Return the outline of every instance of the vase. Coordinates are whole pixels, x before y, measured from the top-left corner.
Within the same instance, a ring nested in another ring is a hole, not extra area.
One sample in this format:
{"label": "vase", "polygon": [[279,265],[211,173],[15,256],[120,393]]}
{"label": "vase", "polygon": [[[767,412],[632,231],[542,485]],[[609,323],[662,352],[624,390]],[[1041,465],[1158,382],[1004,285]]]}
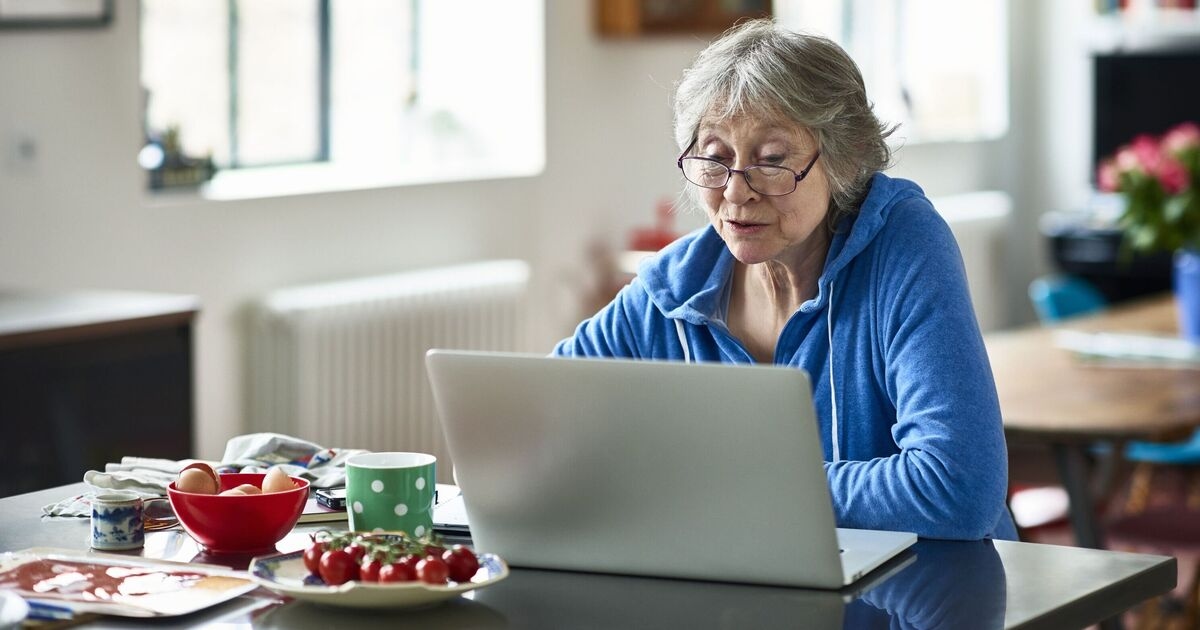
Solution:
{"label": "vase", "polygon": [[1178,306],[1178,314],[1181,333],[1184,338],[1194,344],[1200,345],[1200,249],[1181,249],[1176,254],[1174,260],[1174,288]]}

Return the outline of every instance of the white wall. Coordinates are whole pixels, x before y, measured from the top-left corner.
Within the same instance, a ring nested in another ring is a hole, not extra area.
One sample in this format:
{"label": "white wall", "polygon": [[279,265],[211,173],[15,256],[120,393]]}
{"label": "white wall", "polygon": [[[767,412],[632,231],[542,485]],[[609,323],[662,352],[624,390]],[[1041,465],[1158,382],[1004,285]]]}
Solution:
{"label": "white wall", "polygon": [[[676,186],[669,100],[671,85],[704,42],[692,37],[603,42],[591,34],[591,0],[546,2],[547,169],[536,178],[397,188],[248,201],[202,202],[187,198],[148,200],[134,157],[140,143],[136,8],[135,0],[118,0],[114,24],[100,31],[0,32],[0,286],[118,288],[198,294],[203,306],[197,332],[197,456],[218,458],[227,439],[244,430],[242,312],[245,302],[268,289],[300,283],[494,257],[519,257],[534,263],[540,317],[535,323],[540,349],[567,332],[573,320],[571,287],[583,277],[584,247],[594,237],[619,241],[632,226],[650,224],[656,199],[674,195]],[[1076,152],[1055,146],[1042,115],[1061,106],[1049,85],[1061,85],[1074,70],[1047,57],[1062,9],[1034,0],[1017,0],[1014,6],[1013,133],[1003,140],[971,145],[910,146],[901,150],[896,173],[919,181],[932,196],[986,189],[1006,189],[1017,203],[1010,285],[1019,288],[1006,319],[1025,318],[1024,286],[1038,267],[1029,254],[1040,247],[1029,226],[1035,216],[1059,203],[1059,190],[1045,183],[1058,176],[1042,167],[1074,168],[1049,151]],[[37,144],[32,165],[11,159],[13,144],[27,136]],[[680,218],[681,228],[700,224],[698,216]]]}
{"label": "white wall", "polygon": [[[0,164],[0,286],[122,288],[197,294],[203,304],[196,337],[196,436],[199,456],[219,458],[227,439],[243,430],[243,360],[240,310],[247,300],[272,287],[488,257],[528,257],[535,248],[530,224],[536,217],[538,182],[530,179],[389,189],[241,202],[147,201],[135,159],[140,139],[136,3],[126,0],[117,3],[114,24],[103,31],[0,32],[0,141],[5,159]],[[13,141],[27,135],[36,141],[37,153],[33,165],[14,164],[9,157]]]}

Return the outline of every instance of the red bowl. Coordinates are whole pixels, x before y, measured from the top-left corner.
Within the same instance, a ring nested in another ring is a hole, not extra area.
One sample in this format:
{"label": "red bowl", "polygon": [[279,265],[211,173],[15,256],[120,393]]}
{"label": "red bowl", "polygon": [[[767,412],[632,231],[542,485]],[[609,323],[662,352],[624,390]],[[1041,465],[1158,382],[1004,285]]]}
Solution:
{"label": "red bowl", "polygon": [[[281,492],[253,495],[211,495],[179,491],[173,481],[168,487],[168,498],[183,528],[211,554],[245,554],[275,551],[275,544],[290,532],[300,517],[308,497],[310,483],[302,478],[290,477],[296,487]],[[261,487],[265,473],[219,474],[222,491],[245,484]]]}

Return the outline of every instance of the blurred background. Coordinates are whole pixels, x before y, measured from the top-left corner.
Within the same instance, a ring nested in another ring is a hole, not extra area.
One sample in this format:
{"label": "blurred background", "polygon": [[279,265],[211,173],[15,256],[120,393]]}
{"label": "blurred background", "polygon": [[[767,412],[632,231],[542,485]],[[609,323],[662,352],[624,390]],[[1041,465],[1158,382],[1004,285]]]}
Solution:
{"label": "blurred background", "polygon": [[[1103,216],[1110,201],[1094,190],[1098,113],[1123,86],[1096,89],[1096,59],[1164,45],[1174,49],[1200,46],[1200,26],[1191,9],[1086,0],[881,0],[670,1],[298,0],[80,0],[46,4],[0,1],[0,289],[12,292],[123,291],[193,297],[185,402],[190,439],[161,456],[218,458],[228,438],[258,428],[285,430],[318,440],[301,425],[268,424],[266,407],[259,400],[289,387],[303,399],[311,381],[263,384],[254,344],[275,334],[262,328],[262,308],[291,309],[314,296],[280,291],[498,260],[523,261],[516,274],[525,287],[512,348],[544,353],[621,284],[629,252],[702,225],[702,215],[672,205],[680,188],[670,106],[673,83],[707,42],[739,16],[769,12],[788,25],[829,35],[846,46],[860,63],[881,118],[898,123],[894,175],[914,179],[933,197],[960,239],[982,327],[991,331],[1034,321],[1025,288],[1054,266],[1047,216]],[[329,446],[365,446],[366,437],[331,432]],[[331,360],[322,364],[336,380],[357,374]],[[399,389],[399,378],[366,369],[386,389]],[[358,342],[371,349],[391,345],[386,336]],[[317,412],[317,423],[338,424],[329,413]],[[421,275],[434,286],[457,280]],[[10,406],[4,424],[22,423]],[[1154,85],[1137,89],[1161,101]]]}

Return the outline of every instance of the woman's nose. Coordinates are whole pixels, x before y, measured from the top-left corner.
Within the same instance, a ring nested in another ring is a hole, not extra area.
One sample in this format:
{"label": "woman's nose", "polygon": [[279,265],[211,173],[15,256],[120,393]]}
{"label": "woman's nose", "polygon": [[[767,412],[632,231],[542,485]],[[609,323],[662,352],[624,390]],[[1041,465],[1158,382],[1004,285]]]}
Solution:
{"label": "woman's nose", "polygon": [[736,205],[743,205],[753,199],[757,198],[758,193],[752,189],[749,185],[746,175],[743,171],[734,171],[730,173],[730,178],[725,187],[723,194],[724,198],[730,203]]}

